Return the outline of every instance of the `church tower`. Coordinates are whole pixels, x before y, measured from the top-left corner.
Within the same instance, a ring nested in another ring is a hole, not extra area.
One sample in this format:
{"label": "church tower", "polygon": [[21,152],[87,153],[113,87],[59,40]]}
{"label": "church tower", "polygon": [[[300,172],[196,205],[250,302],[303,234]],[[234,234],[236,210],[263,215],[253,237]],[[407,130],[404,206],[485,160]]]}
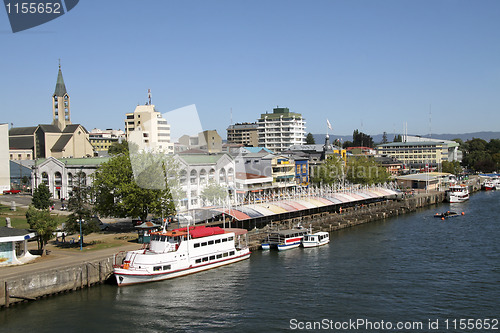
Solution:
{"label": "church tower", "polygon": [[60,63],[59,68],[55,91],[52,97],[53,107],[53,120],[52,124],[58,127],[62,132],[66,126],[71,124],[70,115],[70,101],[68,93],[67,93],[63,78]]}

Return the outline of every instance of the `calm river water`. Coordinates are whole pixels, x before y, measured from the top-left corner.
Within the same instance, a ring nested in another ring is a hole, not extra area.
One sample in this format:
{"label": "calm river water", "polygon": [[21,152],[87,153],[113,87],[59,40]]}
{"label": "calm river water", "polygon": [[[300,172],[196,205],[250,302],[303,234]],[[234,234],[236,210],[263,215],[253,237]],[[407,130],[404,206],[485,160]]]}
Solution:
{"label": "calm river water", "polygon": [[[500,192],[482,192],[472,196],[468,203],[436,206],[416,213],[356,227],[332,234],[332,242],[323,248],[295,249],[279,253],[255,251],[249,260],[237,264],[168,281],[120,288],[108,284],[13,307],[0,311],[0,332],[264,332],[292,330],[303,331],[310,328],[357,332],[389,331],[406,332],[500,332]],[[432,216],[445,210],[464,211],[466,215],[442,221]]]}

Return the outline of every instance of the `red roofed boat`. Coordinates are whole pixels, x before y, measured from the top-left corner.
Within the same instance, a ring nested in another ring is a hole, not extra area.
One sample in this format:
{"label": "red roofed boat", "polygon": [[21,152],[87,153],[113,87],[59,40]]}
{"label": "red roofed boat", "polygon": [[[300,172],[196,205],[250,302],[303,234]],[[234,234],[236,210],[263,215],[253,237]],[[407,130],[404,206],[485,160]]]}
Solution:
{"label": "red roofed boat", "polygon": [[208,227],[201,225],[176,229],[169,231],[152,232],[149,248],[127,252],[122,264],[114,266],[114,275],[119,286],[129,285],[139,283],[157,281],[178,277],[241,261],[250,257],[250,252],[247,245],[247,230],[232,228]]}

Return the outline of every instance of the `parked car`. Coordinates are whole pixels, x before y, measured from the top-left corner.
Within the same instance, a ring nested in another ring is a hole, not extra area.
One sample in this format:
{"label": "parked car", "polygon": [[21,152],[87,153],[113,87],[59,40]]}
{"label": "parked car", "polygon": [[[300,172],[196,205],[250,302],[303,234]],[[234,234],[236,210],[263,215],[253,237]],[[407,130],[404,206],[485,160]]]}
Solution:
{"label": "parked car", "polygon": [[3,194],[18,194],[22,191],[20,190],[11,189],[9,190],[5,190],[4,189]]}

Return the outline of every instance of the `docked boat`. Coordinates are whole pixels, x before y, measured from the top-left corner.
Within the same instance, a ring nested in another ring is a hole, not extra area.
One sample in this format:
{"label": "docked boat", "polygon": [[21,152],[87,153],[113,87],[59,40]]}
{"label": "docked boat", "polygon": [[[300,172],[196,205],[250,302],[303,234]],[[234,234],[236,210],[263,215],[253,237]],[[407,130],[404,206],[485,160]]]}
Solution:
{"label": "docked boat", "polygon": [[169,231],[160,231],[151,233],[151,240],[148,248],[127,252],[122,264],[114,266],[114,275],[119,286],[148,282],[164,280],[194,273],[237,262],[249,258],[251,253],[247,245],[247,230],[233,228],[207,227],[202,225],[182,228]]}
{"label": "docked boat", "polygon": [[484,182],[481,187],[482,187],[482,190],[488,191],[492,190],[496,190],[497,184],[496,182],[492,180],[487,180],[489,181]]}
{"label": "docked boat", "polygon": [[329,233],[320,231],[320,232],[313,233],[309,233],[305,235],[302,241],[302,245],[304,248],[315,247],[316,247],[327,244],[330,242]]}
{"label": "docked boat", "polygon": [[308,233],[308,229],[288,229],[286,230],[276,231],[270,233],[261,245],[263,250],[268,250],[276,247],[279,251],[298,247],[301,245],[303,237]]}
{"label": "docked boat", "polygon": [[[446,211],[448,212],[440,213],[442,214],[436,213],[433,217],[440,218],[443,220],[448,218],[460,216],[460,214],[457,213],[452,211]],[[463,211],[461,215],[465,215],[464,214]]]}
{"label": "docked boat", "polygon": [[493,176],[495,177],[490,177],[481,185],[482,190],[490,191],[488,190],[500,190],[500,178],[497,176]]}
{"label": "docked boat", "polygon": [[455,185],[450,185],[449,190],[447,190],[446,195],[446,200],[451,203],[458,203],[463,202],[469,199],[469,191],[467,186],[463,184],[453,184]]}

